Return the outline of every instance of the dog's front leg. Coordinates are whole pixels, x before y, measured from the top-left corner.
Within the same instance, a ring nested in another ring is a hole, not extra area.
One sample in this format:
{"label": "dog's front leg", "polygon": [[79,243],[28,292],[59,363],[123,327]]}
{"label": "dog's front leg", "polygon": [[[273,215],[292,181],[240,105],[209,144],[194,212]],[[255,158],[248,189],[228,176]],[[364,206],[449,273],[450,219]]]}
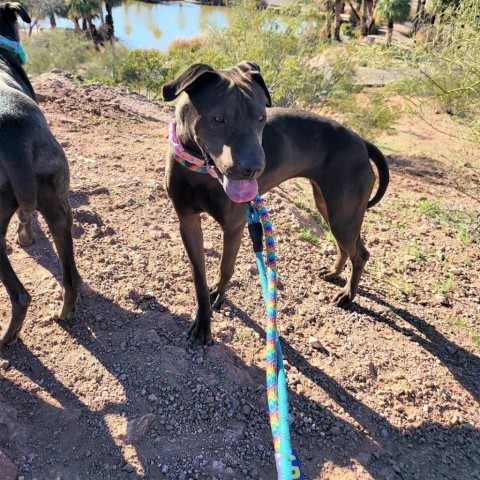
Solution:
{"label": "dog's front leg", "polygon": [[211,334],[211,310],[209,292],[206,279],[204,248],[200,214],[179,214],[180,228],[181,237],[188,255],[193,277],[194,283],[197,307],[197,311],[195,321],[188,334],[190,344],[201,345],[207,345],[213,342]]}
{"label": "dog's front leg", "polygon": [[235,263],[242,239],[245,222],[242,214],[240,218],[243,220],[233,226],[230,225],[222,227],[223,233],[223,248],[219,271],[214,284],[210,290],[210,301],[213,309],[218,309],[223,302],[228,282],[229,282],[234,272]]}

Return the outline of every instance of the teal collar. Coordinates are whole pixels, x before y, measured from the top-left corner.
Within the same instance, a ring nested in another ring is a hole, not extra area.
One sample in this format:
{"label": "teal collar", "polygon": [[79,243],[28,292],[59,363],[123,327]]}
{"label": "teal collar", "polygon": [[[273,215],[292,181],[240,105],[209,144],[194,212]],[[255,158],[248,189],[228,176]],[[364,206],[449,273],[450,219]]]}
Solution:
{"label": "teal collar", "polygon": [[26,56],[24,51],[20,43],[16,41],[11,40],[8,38],[0,35],[0,49],[4,49],[16,55],[19,59],[23,66],[26,62]]}

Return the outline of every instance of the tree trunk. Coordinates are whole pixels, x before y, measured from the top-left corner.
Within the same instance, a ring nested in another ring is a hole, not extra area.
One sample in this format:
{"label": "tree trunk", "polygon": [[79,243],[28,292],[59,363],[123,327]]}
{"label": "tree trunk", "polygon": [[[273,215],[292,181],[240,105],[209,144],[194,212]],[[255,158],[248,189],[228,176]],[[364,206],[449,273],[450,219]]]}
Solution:
{"label": "tree trunk", "polygon": [[341,14],[343,7],[343,1],[341,0],[335,0],[334,9],[335,14],[334,33],[334,39],[338,41],[340,41],[340,30],[342,22],[341,15]]}
{"label": "tree trunk", "polygon": [[324,3],[326,3],[326,15],[325,22],[323,30],[323,36],[328,39],[331,39],[332,18],[332,5],[331,0],[328,0]]}
{"label": "tree trunk", "polygon": [[352,14],[350,17],[350,23],[353,23],[351,24],[356,25],[360,20],[360,16],[354,6],[350,0],[348,2],[351,9]]}
{"label": "tree trunk", "polygon": [[388,46],[390,46],[392,42],[393,30],[394,24],[395,23],[391,20],[388,21],[387,33],[387,37],[386,42]]}
{"label": "tree trunk", "polygon": [[72,20],[72,21],[74,24],[74,29],[76,33],[79,33],[81,31],[80,22],[79,24],[79,19],[78,17],[74,17]]}
{"label": "tree trunk", "polygon": [[103,0],[98,0],[99,15],[100,19],[101,29],[103,33],[105,30],[105,21],[103,7]]}
{"label": "tree trunk", "polygon": [[376,33],[375,24],[374,9],[375,7],[374,0],[366,0],[367,6],[366,5],[367,11],[367,34]]}
{"label": "tree trunk", "polygon": [[369,0],[362,0],[361,3],[361,12],[360,23],[361,35],[363,36],[367,36],[368,34],[367,13],[367,1]]}
{"label": "tree trunk", "polygon": [[109,0],[106,0],[106,8],[107,14],[105,18],[106,26],[107,40],[111,40],[113,39],[115,34],[113,17],[111,4],[110,4]]}
{"label": "tree trunk", "polygon": [[48,16],[50,24],[50,26],[52,30],[56,28],[56,22],[55,15],[52,13],[51,12]]}

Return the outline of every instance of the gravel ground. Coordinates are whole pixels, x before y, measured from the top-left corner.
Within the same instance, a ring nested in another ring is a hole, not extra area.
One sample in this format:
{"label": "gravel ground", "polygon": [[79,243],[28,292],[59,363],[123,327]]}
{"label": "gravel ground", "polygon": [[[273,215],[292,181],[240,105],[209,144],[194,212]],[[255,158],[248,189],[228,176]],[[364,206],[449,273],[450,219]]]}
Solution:
{"label": "gravel ground", "polygon": [[[96,84],[81,84],[74,77],[53,71],[32,81],[52,129],[70,159],[76,257],[85,284],[75,319],[61,324],[51,320],[61,301],[61,271],[43,219],[35,220],[36,244],[23,249],[14,244],[14,224],[10,230],[11,262],[33,298],[20,343],[0,352],[0,479],[49,480],[160,479],[275,479],[264,382],[264,317],[253,254],[246,234],[226,303],[213,319],[214,346],[189,350],[185,336],[195,308],[192,281],[178,231],[176,217],[163,189],[164,158],[167,147],[167,126],[174,111],[122,89]],[[306,182],[290,181],[265,197],[276,234],[280,280],[279,319],[288,376],[293,444],[299,453],[307,479],[480,479],[480,288],[478,239],[471,220],[479,204],[454,188],[447,161],[416,151],[417,155],[389,155],[392,183],[382,203],[367,213],[364,234],[371,257],[353,308],[345,312],[328,304],[343,281],[328,284],[318,277],[319,266],[333,262],[334,248],[328,233],[312,218],[313,202]],[[204,216],[206,261],[212,280],[220,257],[221,233],[212,220]],[[6,292],[0,291],[0,306],[5,320],[10,306]],[[423,143],[438,146],[439,138],[428,138]]]}

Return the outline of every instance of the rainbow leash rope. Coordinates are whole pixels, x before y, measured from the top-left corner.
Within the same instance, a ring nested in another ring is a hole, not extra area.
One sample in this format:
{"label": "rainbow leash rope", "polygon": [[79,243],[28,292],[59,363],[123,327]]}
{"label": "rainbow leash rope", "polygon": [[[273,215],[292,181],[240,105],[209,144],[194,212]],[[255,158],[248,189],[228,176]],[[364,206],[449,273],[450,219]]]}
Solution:
{"label": "rainbow leash rope", "polygon": [[[287,384],[280,343],[276,322],[276,292],[277,288],[276,267],[275,244],[270,219],[261,197],[257,194],[247,208],[246,217],[258,267],[261,286],[266,308],[267,323],[266,330],[266,377],[269,414],[278,476],[278,480],[304,480],[297,453],[291,448],[288,415]],[[266,255],[266,266],[263,257],[263,232],[265,233]]]}

